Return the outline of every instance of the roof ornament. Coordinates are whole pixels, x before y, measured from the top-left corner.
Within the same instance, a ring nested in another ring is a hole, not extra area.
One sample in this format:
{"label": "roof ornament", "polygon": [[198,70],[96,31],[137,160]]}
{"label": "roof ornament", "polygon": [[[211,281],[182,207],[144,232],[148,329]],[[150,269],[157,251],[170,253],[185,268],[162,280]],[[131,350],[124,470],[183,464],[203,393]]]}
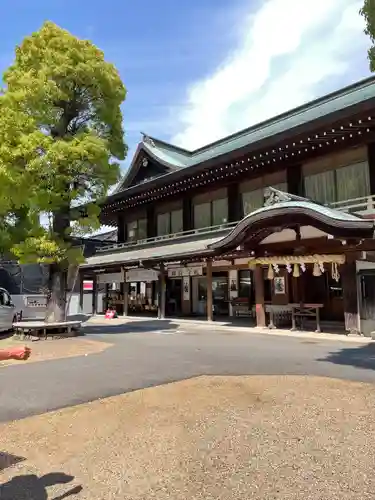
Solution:
{"label": "roof ornament", "polygon": [[264,199],[265,199],[264,206],[267,207],[279,203],[292,201],[292,196],[287,193],[276,189],[271,187],[269,187],[265,190]]}
{"label": "roof ornament", "polygon": [[142,137],[142,141],[143,143],[148,145],[152,147],[156,147],[154,142],[151,137],[142,132],[141,133]]}
{"label": "roof ornament", "polygon": [[268,187],[265,191],[264,197],[265,201],[264,206],[267,207],[279,203],[295,201],[304,202],[308,202],[312,204],[321,205],[313,200],[279,190],[272,187]]}

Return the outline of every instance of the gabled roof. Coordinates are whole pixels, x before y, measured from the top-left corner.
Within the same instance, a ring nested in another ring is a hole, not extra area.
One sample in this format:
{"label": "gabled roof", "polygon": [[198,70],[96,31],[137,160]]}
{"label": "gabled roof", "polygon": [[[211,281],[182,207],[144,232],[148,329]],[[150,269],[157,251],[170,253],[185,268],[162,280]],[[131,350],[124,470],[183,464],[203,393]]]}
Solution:
{"label": "gabled roof", "polygon": [[116,191],[116,194],[130,187],[127,182],[134,174],[134,169],[137,164],[139,156],[142,151],[159,163],[169,168],[171,172],[203,163],[213,158],[221,156],[271,137],[301,126],[310,122],[323,119],[336,112],[350,112],[352,107],[357,106],[371,100],[375,100],[375,78],[373,76],[305,104],[292,110],[265,121],[203,147],[192,151],[187,150],[143,134],[143,139],[139,144],[129,169]]}
{"label": "gabled roof", "polygon": [[166,168],[159,175],[164,175],[175,171],[186,166],[179,158],[181,155],[178,148],[175,147],[154,139],[152,139],[143,134],[143,140],[138,145],[130,166],[125,175],[113,193],[118,193],[132,186],[132,182],[141,168],[142,162],[142,157],[145,159],[151,158],[157,163]]}

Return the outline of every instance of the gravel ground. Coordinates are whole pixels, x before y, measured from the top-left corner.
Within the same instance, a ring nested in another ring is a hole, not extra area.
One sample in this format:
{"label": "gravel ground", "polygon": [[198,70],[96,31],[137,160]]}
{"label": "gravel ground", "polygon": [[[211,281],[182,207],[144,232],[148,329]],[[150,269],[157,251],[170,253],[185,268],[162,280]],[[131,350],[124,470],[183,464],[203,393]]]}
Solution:
{"label": "gravel ground", "polygon": [[89,354],[99,353],[111,346],[111,344],[103,342],[81,338],[51,339],[34,341],[28,340],[20,340],[15,337],[0,340],[0,348],[6,348],[11,346],[26,345],[30,347],[32,351],[30,358],[25,362],[21,362],[12,360],[8,361],[0,362],[0,367],[11,365],[22,365],[42,361],[54,359],[60,359],[69,357],[82,356]]}
{"label": "gravel ground", "polygon": [[25,461],[2,471],[3,483],[0,492],[1,500],[32,500],[52,498],[102,499],[163,500],[204,499],[208,500],[259,499],[317,500],[338,499],[364,500],[374,498],[375,480],[373,472],[375,457],[374,386],[368,384],[313,377],[277,376],[255,377],[203,377],[135,392],[19,421],[0,425],[2,451],[24,457]]}

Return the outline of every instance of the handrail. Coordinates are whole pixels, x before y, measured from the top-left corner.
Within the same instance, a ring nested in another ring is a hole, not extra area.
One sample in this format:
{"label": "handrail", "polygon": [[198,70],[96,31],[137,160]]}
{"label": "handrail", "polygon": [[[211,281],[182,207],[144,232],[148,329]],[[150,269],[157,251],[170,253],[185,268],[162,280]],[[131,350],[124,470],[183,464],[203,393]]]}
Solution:
{"label": "handrail", "polygon": [[154,243],[166,242],[172,239],[175,240],[182,239],[189,236],[199,235],[200,236],[220,232],[224,230],[230,229],[236,226],[239,221],[234,221],[236,222],[225,223],[218,225],[178,232],[166,235],[125,242],[106,245],[102,247],[98,247],[96,250],[97,253],[101,253],[106,252],[113,250],[127,249],[132,247]]}
{"label": "handrail", "polygon": [[362,211],[371,210],[375,210],[375,195],[370,195],[368,196],[344,200],[332,203],[328,205],[330,208],[342,211],[358,212]]}

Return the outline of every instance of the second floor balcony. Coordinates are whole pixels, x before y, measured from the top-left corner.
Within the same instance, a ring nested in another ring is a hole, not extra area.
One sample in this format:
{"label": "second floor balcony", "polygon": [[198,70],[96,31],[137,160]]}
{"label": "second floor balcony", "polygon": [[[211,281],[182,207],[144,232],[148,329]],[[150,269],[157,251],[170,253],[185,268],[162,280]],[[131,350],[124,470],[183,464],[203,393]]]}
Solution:
{"label": "second floor balcony", "polygon": [[[108,253],[131,248],[153,245],[160,243],[164,243],[171,240],[179,240],[199,238],[206,236],[223,236],[228,233],[240,222],[238,221],[184,231],[181,231],[161,236],[157,236],[129,241],[122,243],[111,243],[103,246],[96,249],[96,253]],[[326,205],[328,207],[340,211],[353,214],[368,219],[375,219],[375,195],[371,195],[365,197],[355,198],[333,203]]]}

